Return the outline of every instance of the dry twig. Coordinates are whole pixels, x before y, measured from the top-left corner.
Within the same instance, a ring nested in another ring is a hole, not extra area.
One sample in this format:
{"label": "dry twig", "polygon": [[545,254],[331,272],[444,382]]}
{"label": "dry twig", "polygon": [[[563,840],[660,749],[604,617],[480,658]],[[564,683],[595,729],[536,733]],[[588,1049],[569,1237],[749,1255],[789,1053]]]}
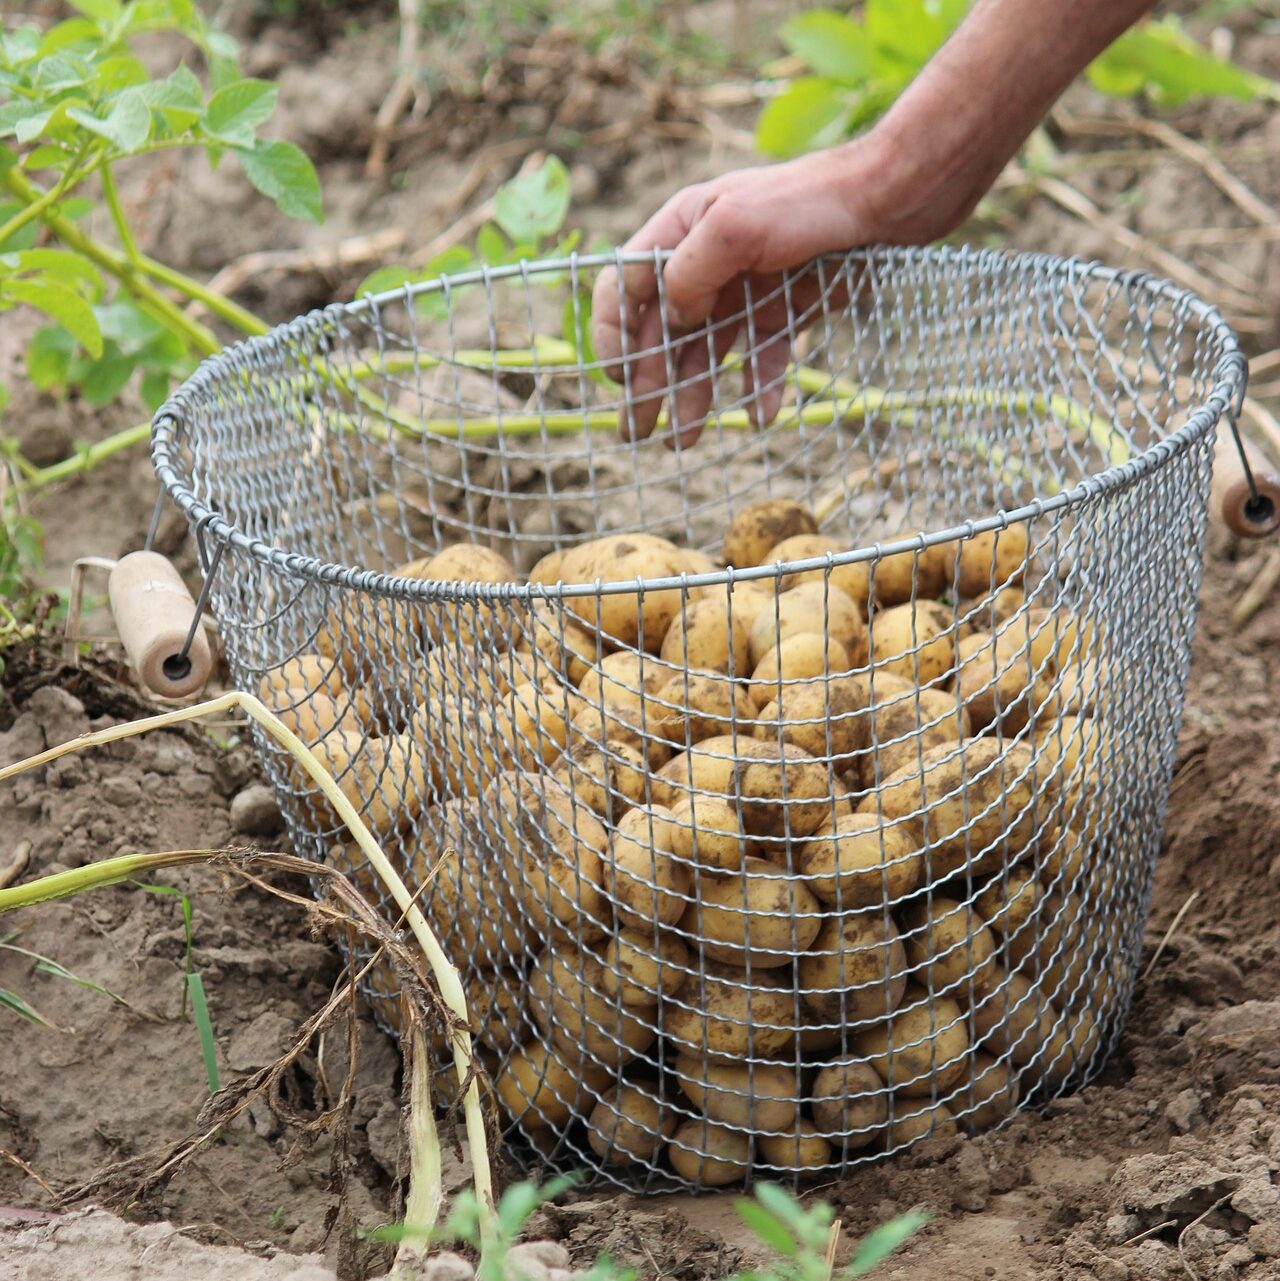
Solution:
{"label": "dry twig", "polygon": [[1233,609],[1231,619],[1233,630],[1238,632],[1243,629],[1265,604],[1280,582],[1280,547],[1270,550],[1254,578]]}
{"label": "dry twig", "polygon": [[22,840],[17,846],[10,862],[4,867],[0,869],[0,890],[14,883],[25,870],[29,863],[32,844],[29,840]]}
{"label": "dry twig", "polygon": [[418,12],[418,0],[399,0],[400,41],[398,55],[398,75],[375,118],[373,140],[367,160],[365,172],[366,177],[377,180],[384,177],[394,129],[397,121],[413,102],[417,94],[416,66],[417,62],[419,17]]}
{"label": "dry twig", "polygon": [[1142,982],[1149,977],[1180,924],[1199,896],[1199,890],[1194,890],[1179,910],[1163,936],[1150,961],[1140,976]]}
{"label": "dry twig", "polygon": [[45,1193],[56,1201],[57,1195],[45,1179],[27,1162],[22,1158],[6,1149],[0,1148],[0,1159],[7,1161],[19,1169],[28,1177],[38,1184]]}

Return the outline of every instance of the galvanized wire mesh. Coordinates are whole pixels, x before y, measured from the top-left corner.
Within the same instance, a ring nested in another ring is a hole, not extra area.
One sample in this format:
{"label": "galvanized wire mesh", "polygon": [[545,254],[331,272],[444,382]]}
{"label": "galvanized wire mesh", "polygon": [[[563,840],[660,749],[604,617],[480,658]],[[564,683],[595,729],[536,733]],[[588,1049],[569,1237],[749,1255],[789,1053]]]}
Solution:
{"label": "galvanized wire mesh", "polygon": [[[1236,341],[1214,311],[1167,284],[1074,261],[973,252],[879,250],[826,260],[757,292],[704,332],[627,355],[615,382],[572,339],[598,258],[487,271],[309,316],[207,362],[157,415],[153,457],[167,489],[222,557],[211,596],[235,680],[272,703],[319,751],[416,892],[461,971],[514,1153],[645,1191],[834,1173],[954,1128],[985,1128],[1098,1072],[1120,1031],[1134,977],[1189,665],[1215,423],[1244,389]],[[394,916],[385,894],[294,764],[257,736],[299,850],[340,863]],[[630,444],[614,426],[672,387],[703,392],[709,419],[701,442],[682,449],[665,416],[651,440]],[[774,424],[758,429],[743,372],[783,393]],[[376,969],[369,990],[385,1022],[398,1020],[394,976]],[[584,560],[570,548],[616,532],[612,561]]]}

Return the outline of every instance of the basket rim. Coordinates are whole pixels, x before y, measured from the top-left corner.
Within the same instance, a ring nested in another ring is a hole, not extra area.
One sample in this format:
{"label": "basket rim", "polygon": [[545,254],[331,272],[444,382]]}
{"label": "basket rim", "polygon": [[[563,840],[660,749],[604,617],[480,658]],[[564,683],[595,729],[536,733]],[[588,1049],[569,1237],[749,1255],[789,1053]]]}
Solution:
{"label": "basket rim", "polygon": [[1213,432],[1222,415],[1239,415],[1247,384],[1247,361],[1236,335],[1218,308],[1189,290],[1147,271],[1109,266],[1094,260],[1033,252],[959,246],[910,247],[875,245],[824,255],[784,275],[801,275],[821,262],[844,268],[861,261],[972,266],[991,264],[1088,282],[1107,282],[1182,307],[1215,334],[1220,350],[1209,392],[1179,429],[1121,463],[1114,463],[1054,495],[961,524],[821,556],[738,569],[608,582],[504,583],[422,579],[341,564],[284,550],[251,536],[195,495],[174,456],[192,396],[215,383],[233,357],[276,347],[281,339],[320,329],[337,317],[365,316],[381,307],[476,284],[487,284],[529,275],[639,264],[661,267],[673,252],[576,254],[448,274],[307,312],[260,335],[240,340],[207,357],[152,416],[152,465],[165,492],[198,531],[278,572],[327,586],[422,603],[559,600],[716,586],[778,578],[787,574],[842,567],[968,539],[1080,505],[1136,482]]}

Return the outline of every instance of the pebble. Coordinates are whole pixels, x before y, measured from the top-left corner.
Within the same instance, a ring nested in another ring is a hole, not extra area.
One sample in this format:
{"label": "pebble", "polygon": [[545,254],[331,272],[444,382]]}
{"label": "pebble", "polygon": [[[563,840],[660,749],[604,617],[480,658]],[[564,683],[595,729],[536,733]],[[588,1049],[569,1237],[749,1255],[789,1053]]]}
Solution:
{"label": "pebble", "polygon": [[474,1281],[474,1268],[463,1256],[453,1252],[445,1251],[433,1254],[423,1262],[418,1273],[419,1281]]}
{"label": "pebble", "polygon": [[1165,1117],[1178,1132],[1184,1134],[1192,1129],[1197,1120],[1203,1120],[1199,1096],[1193,1089],[1185,1089],[1171,1099],[1165,1109]]}
{"label": "pebble", "polygon": [[1109,1217],[1106,1221],[1104,1227],[1105,1238],[1109,1243],[1119,1245],[1140,1234],[1143,1229],[1141,1221],[1137,1215],[1131,1214],[1116,1214]]}
{"label": "pebble", "polygon": [[270,788],[260,784],[253,784],[239,792],[232,801],[230,809],[231,824],[234,831],[242,835],[265,836],[279,831],[282,826],[282,819],[273,793]]}
{"label": "pebble", "polygon": [[571,1274],[571,1262],[567,1249],[558,1243],[549,1241],[535,1241],[518,1244],[509,1251],[504,1262],[503,1272],[505,1281],[566,1281]]}
{"label": "pebble", "polygon": [[101,780],[97,793],[107,803],[120,808],[129,808],[140,804],[144,798],[142,790],[137,780],[125,775],[113,775]]}

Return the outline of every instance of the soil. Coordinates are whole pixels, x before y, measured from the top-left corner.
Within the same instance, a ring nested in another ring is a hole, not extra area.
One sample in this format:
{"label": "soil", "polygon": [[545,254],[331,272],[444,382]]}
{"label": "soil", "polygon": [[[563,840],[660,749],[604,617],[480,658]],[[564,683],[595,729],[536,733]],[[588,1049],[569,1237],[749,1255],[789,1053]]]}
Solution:
{"label": "soil", "polygon": [[[1210,540],[1189,694],[1139,980],[1127,1029],[1105,1073],[1086,1089],[978,1139],[940,1140],[822,1190],[843,1222],[841,1258],[862,1234],[895,1213],[922,1206],[932,1220],[879,1274],[899,1281],[1231,1279],[1280,1277],[1280,739],[1274,728],[1280,684],[1280,591],[1238,632],[1229,613],[1269,553],[1215,529]],[[141,1179],[148,1160],[196,1132],[209,1091],[199,1040],[181,1005],[187,949],[179,898],[127,884],[5,918],[7,942],[55,961],[114,996],[51,976],[23,952],[0,950],[0,988],[21,993],[53,1026],[42,1029],[0,1013],[0,1278],[227,1276],[298,1281],[378,1274],[389,1256],[356,1231],[387,1221],[400,1208],[400,1055],[361,1009],[349,1037],[344,1015],[296,1061],[281,1086],[284,1118],[257,1102],[168,1179]],[[213,175],[183,161],[136,178],[125,195],[143,211],[143,248],[188,270],[211,273],[243,253],[289,244],[315,248],[366,231],[397,226],[416,247],[458,214],[449,198],[488,147],[516,139],[555,146],[573,166],[577,213],[591,237],[621,239],[667,190],[756,159],[736,143],[751,117],[727,112],[710,134],[690,125],[689,99],[618,52],[588,53],[554,32],[490,79],[489,97],[445,76],[398,133],[390,184],[362,177],[373,115],[393,75],[394,29],[385,5],[351,22],[282,20],[263,5],[228,6],[248,49],[249,70],[281,80],[280,129],[318,158],[329,219],[314,230],[276,217],[225,164]],[[131,850],[283,845],[270,806],[235,801],[258,783],[252,756],[219,728],[154,734],[62,760],[0,787],[4,865],[30,841],[28,878]],[[267,1067],[345,980],[338,949],[305,908],[222,870],[182,869],[147,876],[191,901],[191,962],[207,991],[224,1085]],[[638,1198],[587,1192],[539,1212],[534,1227],[584,1266],[603,1250],[649,1277],[713,1281],[758,1256],[726,1196]],[[0,712],[0,765],[145,710],[114,648],[105,644],[77,669],[64,668],[47,645],[8,655]],[[115,460],[44,502],[48,584],[62,587],[77,556],[114,556],[139,545],[157,493],[147,457],[138,453]],[[1166,156],[1158,162],[1079,170],[1075,186],[1145,236],[1185,227],[1246,227],[1248,218],[1201,172]],[[54,457],[138,419],[136,402],[99,412],[24,392],[19,375],[23,325],[8,315],[0,343],[0,377],[15,394],[5,425]],[[1232,170],[1273,205],[1280,196],[1280,117],[1248,106],[1218,105],[1173,116],[1176,128],[1232,147]],[[962,238],[976,241],[998,226],[1015,246],[1120,259],[1125,247],[1042,198],[1008,193],[990,221],[975,219]],[[1278,345],[1280,245],[1273,236],[1182,250],[1193,265],[1242,282],[1266,303],[1266,315],[1236,318],[1253,352]],[[274,321],[348,294],[370,266],[265,276],[239,295]],[[1237,16],[1239,61],[1265,71],[1268,38]],[[159,544],[190,571],[195,558],[181,521],[166,512]],[[1072,117],[1116,118],[1128,111],[1075,88],[1064,105]],[[1065,131],[1056,138],[1073,156],[1137,143]],[[520,163],[510,147],[481,178],[469,208]],[[476,66],[454,38],[433,67]],[[341,1124],[324,1120],[349,1076]],[[702,6],[709,28],[736,6]],[[450,1186],[463,1186],[466,1169],[451,1155]],[[306,897],[306,885],[277,879],[275,887]]]}

